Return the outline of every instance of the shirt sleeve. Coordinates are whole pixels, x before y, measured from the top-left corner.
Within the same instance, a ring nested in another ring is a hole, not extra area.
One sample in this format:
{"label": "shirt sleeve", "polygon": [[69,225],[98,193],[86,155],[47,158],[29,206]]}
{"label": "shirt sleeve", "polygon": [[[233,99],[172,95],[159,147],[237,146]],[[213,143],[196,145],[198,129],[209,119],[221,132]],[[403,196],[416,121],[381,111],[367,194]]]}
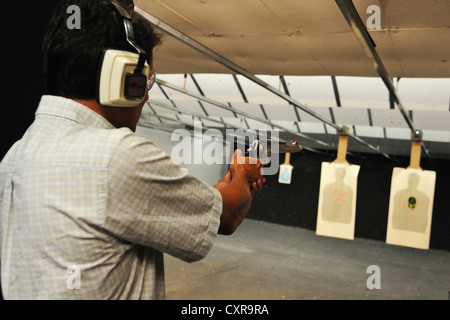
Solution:
{"label": "shirt sleeve", "polygon": [[144,246],[151,247],[159,251],[167,253],[188,262],[199,260],[205,257],[211,248],[219,227],[222,210],[222,199],[219,191],[189,174],[187,170],[173,163],[168,155],[149,141],[134,134],[130,134],[124,138],[113,155],[108,169],[107,180],[105,226],[109,232],[122,240]]}

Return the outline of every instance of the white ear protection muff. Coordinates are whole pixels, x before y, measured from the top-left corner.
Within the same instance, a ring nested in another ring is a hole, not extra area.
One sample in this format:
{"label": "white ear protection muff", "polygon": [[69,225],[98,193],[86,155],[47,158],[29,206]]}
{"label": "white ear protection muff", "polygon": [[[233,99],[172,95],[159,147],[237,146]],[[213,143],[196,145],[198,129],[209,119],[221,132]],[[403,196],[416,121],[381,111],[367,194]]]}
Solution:
{"label": "white ear protection muff", "polygon": [[134,53],[129,51],[110,49],[104,50],[103,56],[100,69],[97,92],[97,102],[103,105],[117,107],[134,107],[140,104],[145,98],[148,89],[147,85],[150,73],[150,67],[146,61],[147,53],[137,45],[134,39],[134,33],[130,16],[127,11],[114,1],[110,2],[116,9],[123,19],[127,41],[138,53]]}

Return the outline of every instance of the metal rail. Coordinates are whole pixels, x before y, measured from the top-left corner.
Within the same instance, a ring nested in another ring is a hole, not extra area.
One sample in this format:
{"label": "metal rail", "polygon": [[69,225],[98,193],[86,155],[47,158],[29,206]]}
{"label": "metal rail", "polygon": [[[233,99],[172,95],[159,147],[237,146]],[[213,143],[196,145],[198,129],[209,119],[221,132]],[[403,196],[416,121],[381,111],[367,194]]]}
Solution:
{"label": "metal rail", "polygon": [[[390,94],[390,97],[393,99],[411,131],[413,138],[421,135],[421,131],[414,127],[413,123],[406,111],[387,71],[383,64],[383,63],[375,48],[375,44],[368,32],[351,0],[335,0],[343,15],[347,21],[360,44],[364,50],[374,68],[386,86]],[[422,149],[430,160],[429,152],[422,141]]]}
{"label": "metal rail", "polygon": [[[221,120],[218,120],[210,116],[206,116],[198,113],[186,110],[171,106],[167,104],[153,99],[149,99],[146,104],[150,107],[154,105],[168,110],[187,115],[201,119],[206,120],[217,123],[223,126],[224,129],[233,129],[238,130],[243,128],[231,124],[225,123],[223,119],[220,117]],[[182,124],[186,126],[192,126],[192,123],[185,122],[180,119],[174,119],[163,115],[157,114],[151,107],[150,109],[154,112],[146,112],[142,114],[152,116],[158,118],[161,122],[161,119],[167,120],[171,122],[174,122]],[[145,119],[140,119],[140,124],[146,126],[154,126],[159,128],[161,126],[156,124],[152,123]],[[316,153],[324,154],[322,152],[308,147],[301,146],[303,149]],[[288,142],[278,137],[277,141],[287,144]],[[203,124],[202,125],[207,128],[213,128],[204,124]],[[348,153],[356,157],[358,157],[355,155]],[[165,130],[170,131],[171,130]]]}

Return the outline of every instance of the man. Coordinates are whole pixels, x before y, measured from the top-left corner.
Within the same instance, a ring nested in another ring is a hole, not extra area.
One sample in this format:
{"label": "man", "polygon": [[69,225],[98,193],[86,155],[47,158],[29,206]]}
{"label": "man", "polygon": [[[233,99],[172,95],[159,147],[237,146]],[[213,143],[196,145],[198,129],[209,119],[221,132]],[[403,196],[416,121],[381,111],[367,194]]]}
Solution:
{"label": "man", "polygon": [[[111,48],[136,53],[135,45],[145,50],[148,65],[152,66],[152,49],[160,43],[160,36],[145,19],[133,12],[127,12],[132,22],[135,43],[130,42],[125,30],[122,10],[107,0],[69,0],[58,3],[43,41],[44,69],[49,95],[43,96],[36,112],[36,118],[21,140],[12,147],[0,164],[1,281],[4,299],[161,299],[165,298],[163,252],[186,261],[196,261],[205,257],[211,248],[216,234],[232,234],[242,221],[250,207],[252,198],[261,190],[264,180],[260,174],[260,163],[252,164],[238,150],[228,172],[215,187],[209,186],[190,175],[187,171],[172,163],[169,156],[150,142],[133,134],[143,107],[148,98],[148,92],[136,106],[123,108],[99,104],[98,81],[104,50]],[[67,23],[69,6],[78,6],[81,14],[81,29],[69,29]],[[145,75],[152,79],[152,72]]]}

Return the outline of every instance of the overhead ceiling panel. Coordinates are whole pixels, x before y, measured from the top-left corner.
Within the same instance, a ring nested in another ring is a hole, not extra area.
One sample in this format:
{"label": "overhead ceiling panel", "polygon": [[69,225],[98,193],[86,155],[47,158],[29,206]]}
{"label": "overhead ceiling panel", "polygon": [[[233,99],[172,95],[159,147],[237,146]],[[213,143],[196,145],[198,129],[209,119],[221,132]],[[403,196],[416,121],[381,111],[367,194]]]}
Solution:
{"label": "overhead ceiling panel", "polygon": [[272,120],[276,119],[277,120],[292,121],[296,121],[297,117],[293,106],[277,105],[264,105],[264,109],[268,118]]}
{"label": "overhead ceiling panel", "polygon": [[[197,1],[175,0],[134,0],[137,6],[207,47],[254,74],[281,75],[324,75],[377,76],[367,57],[353,34],[334,0],[299,1],[295,0],[207,0]],[[381,29],[368,30],[376,44],[376,48],[391,77],[450,77],[450,23],[448,18],[450,14],[450,0],[353,0],[355,6],[364,24],[371,15],[366,9],[371,5],[377,5],[381,11]],[[162,46],[155,50],[155,68],[161,73],[230,73],[231,71],[167,35]]]}

